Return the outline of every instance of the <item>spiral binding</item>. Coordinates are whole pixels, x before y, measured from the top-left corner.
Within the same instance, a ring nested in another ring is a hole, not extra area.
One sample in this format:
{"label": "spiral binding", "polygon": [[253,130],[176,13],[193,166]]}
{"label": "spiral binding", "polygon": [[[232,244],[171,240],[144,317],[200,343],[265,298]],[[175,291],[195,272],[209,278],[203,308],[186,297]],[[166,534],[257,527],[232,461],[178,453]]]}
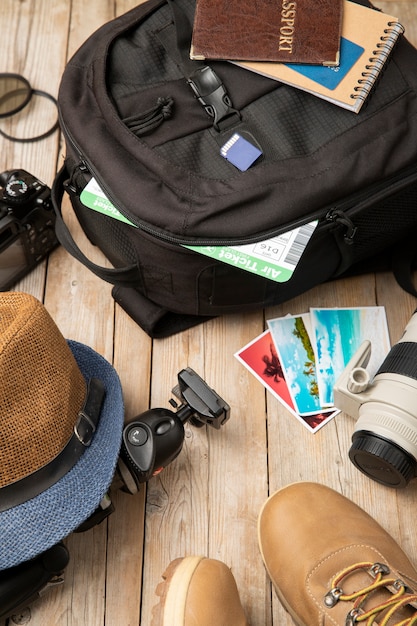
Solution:
{"label": "spiral binding", "polygon": [[366,71],[362,72],[362,78],[357,81],[358,83],[354,88],[355,93],[350,96],[353,99],[364,101],[375,86],[377,80],[380,76],[389,57],[397,42],[400,35],[404,33],[404,27],[398,22],[388,22],[388,28],[384,29],[384,35],[380,37],[380,42],[376,44],[376,49],[372,51],[372,55],[369,60],[369,64],[365,66]]}

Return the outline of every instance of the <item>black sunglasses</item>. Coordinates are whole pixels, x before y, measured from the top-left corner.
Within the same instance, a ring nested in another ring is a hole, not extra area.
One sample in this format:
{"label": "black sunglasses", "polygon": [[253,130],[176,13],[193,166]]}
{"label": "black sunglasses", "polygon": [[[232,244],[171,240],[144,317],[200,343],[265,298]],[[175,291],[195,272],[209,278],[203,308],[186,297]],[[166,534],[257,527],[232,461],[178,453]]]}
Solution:
{"label": "black sunglasses", "polygon": [[[44,91],[39,90],[32,87],[26,78],[18,74],[12,73],[0,73],[0,121],[20,113],[24,109],[38,97],[45,98],[53,103],[57,109],[57,101],[52,95]],[[10,135],[0,128],[0,135],[11,141],[20,142],[34,142],[45,138],[51,135],[58,127],[58,117],[53,125],[39,135],[27,138],[22,138]]]}

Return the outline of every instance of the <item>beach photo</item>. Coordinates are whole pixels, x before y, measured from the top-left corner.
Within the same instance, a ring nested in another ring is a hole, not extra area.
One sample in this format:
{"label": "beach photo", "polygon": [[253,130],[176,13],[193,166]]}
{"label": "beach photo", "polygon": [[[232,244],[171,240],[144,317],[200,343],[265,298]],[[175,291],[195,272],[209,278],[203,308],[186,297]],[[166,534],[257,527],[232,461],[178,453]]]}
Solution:
{"label": "beach photo", "polygon": [[384,307],[374,306],[376,307],[310,309],[310,314],[313,336],[312,343],[314,347],[319,395],[322,406],[332,406],[334,384],[363,341],[370,340],[372,345],[371,357],[367,369],[372,379],[390,349],[390,343],[385,311]]}
{"label": "beach photo", "polygon": [[309,332],[310,324],[309,313],[296,316],[288,316],[267,321],[284,373],[291,397],[297,412],[301,415],[306,415],[319,412],[323,408],[320,401],[316,370],[315,355],[311,342]]}

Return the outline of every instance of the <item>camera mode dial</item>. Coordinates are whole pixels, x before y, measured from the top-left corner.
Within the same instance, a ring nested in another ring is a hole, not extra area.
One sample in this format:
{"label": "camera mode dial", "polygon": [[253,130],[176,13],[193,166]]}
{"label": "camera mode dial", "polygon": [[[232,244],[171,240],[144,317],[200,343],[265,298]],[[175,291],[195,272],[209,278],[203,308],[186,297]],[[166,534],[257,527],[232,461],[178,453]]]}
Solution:
{"label": "camera mode dial", "polygon": [[20,179],[12,179],[5,185],[5,195],[11,200],[19,200],[23,198],[28,194],[29,190],[28,184],[24,180]]}

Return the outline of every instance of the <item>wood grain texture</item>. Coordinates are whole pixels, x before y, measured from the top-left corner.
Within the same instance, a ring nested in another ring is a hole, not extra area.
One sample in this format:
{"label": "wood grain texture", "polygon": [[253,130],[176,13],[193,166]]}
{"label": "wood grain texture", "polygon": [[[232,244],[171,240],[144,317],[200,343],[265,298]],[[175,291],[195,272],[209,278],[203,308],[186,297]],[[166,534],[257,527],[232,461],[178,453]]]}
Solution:
{"label": "wood grain texture", "polygon": [[[400,289],[390,273],[365,275],[322,285],[282,305],[257,312],[215,319],[168,339],[153,341],[111,300],[111,287],[95,277],[62,249],[56,249],[49,258],[15,287],[42,299],[65,336],[88,344],[114,364],[123,385],[127,421],[151,406],[167,407],[180,368],[192,366],[231,406],[231,419],[223,430],[187,426],[183,450],[176,460],[135,497],[114,490],[115,513],[103,524],[86,533],[71,535],[67,541],[72,556],[64,585],[48,592],[27,610],[6,621],[0,619],[0,626],[19,624],[66,626],[149,626],[155,588],[164,569],[173,558],[197,553],[224,560],[232,569],[251,626],[289,626],[293,623],[271,590],[257,547],[256,525],[259,509],[268,495],[288,483],[309,479],[329,485],[352,499],[376,518],[401,544],[417,565],[417,537],[414,520],[417,485],[413,484],[400,493],[374,483],[357,471],[347,458],[354,421],[342,413],[313,436],[259,384],[234,357],[234,353],[265,330],[266,320],[290,313],[304,313],[312,306],[337,307],[385,305],[392,344],[398,340],[417,303]],[[98,26],[136,6],[136,0],[3,0],[0,14],[2,71],[23,73],[35,87],[56,94],[66,61]],[[65,152],[58,132],[44,141],[32,144],[16,144],[0,138],[1,170],[23,167],[50,184]],[[379,0],[376,6],[399,17],[406,27],[406,36],[417,46],[417,4],[412,0]],[[80,246],[97,263],[106,264],[103,255],[85,239],[68,201],[64,201],[64,216]],[[43,116],[49,114],[38,104],[37,110],[24,114],[10,126],[23,133],[44,124]]]}

